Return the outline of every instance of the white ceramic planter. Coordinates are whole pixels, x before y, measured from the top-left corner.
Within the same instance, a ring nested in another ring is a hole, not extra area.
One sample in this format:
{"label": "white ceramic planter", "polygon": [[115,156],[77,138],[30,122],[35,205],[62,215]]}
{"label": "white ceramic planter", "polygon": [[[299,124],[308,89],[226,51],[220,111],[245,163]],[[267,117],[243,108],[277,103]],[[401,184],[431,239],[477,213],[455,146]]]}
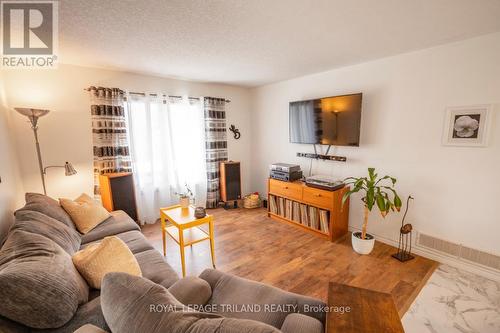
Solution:
{"label": "white ceramic planter", "polygon": [[361,232],[353,232],[352,235],[352,246],[355,252],[365,255],[371,253],[371,250],[372,252],[374,246],[375,240],[372,235],[366,234],[367,238],[368,239],[362,239],[355,236],[357,234],[361,235]]}
{"label": "white ceramic planter", "polygon": [[181,197],[179,201],[179,203],[182,209],[183,208],[188,208],[190,203],[190,198],[188,197]]}

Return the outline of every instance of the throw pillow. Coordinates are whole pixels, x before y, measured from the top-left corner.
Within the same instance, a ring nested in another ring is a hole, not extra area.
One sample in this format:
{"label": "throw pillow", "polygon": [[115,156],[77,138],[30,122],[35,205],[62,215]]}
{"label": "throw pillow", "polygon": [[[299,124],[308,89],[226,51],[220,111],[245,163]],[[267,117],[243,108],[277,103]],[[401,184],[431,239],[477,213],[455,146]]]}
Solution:
{"label": "throw pillow", "polygon": [[26,205],[15,212],[15,215],[22,211],[36,211],[46,215],[57,220],[74,229],[76,228],[71,218],[65,210],[61,206],[58,201],[52,198],[42,194],[34,193],[26,193],[25,195]]}
{"label": "throw pillow", "polygon": [[168,288],[168,291],[179,301],[183,304],[188,306],[197,305],[205,305],[208,301],[212,294],[212,290],[209,284],[204,280],[200,278],[192,276],[188,276],[176,281],[173,285]]}
{"label": "throw pillow", "polygon": [[123,272],[138,276],[142,276],[141,270],[135,257],[125,243],[119,238],[115,236],[106,237],[99,243],[89,245],[84,249],[74,254],[73,259],[74,265],[90,286],[95,289],[100,289],[102,279],[107,273],[114,272]]}
{"label": "throw pillow", "polygon": [[69,199],[59,199],[61,205],[68,214],[70,215],[78,230],[83,234],[87,233],[112,215],[101,205],[85,194],[83,194],[73,201]]}
{"label": "throw pillow", "polygon": [[214,314],[205,312],[198,312],[183,305],[166,289],[162,286],[144,278],[129,275],[122,273],[111,273],[104,276],[101,294],[101,306],[105,320],[112,332],[129,333],[141,332],[156,333],[172,332],[235,333],[249,332],[254,333],[279,333],[280,331],[273,327],[266,324],[250,320],[227,318]]}
{"label": "throw pillow", "polygon": [[91,204],[100,204],[97,201],[92,198],[87,194],[86,193],[82,193],[75,201],[84,202]]}
{"label": "throw pillow", "polygon": [[73,332],[74,333],[108,333],[102,329],[91,324],[85,324],[85,325],[80,327],[80,328]]}

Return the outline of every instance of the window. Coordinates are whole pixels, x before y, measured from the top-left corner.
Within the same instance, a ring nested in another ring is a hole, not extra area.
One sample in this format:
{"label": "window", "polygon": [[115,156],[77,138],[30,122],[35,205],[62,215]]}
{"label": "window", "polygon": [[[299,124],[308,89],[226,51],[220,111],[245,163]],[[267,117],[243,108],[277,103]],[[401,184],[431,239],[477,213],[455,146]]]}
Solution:
{"label": "window", "polygon": [[186,98],[159,98],[152,96],[128,96],[126,106],[127,122],[136,190],[136,194],[140,221],[147,223],[154,223],[159,216],[159,208],[178,203],[177,193],[185,192],[185,184],[193,191],[196,205],[205,206],[207,186],[206,182],[205,139],[204,119],[202,103],[198,100],[194,100]]}

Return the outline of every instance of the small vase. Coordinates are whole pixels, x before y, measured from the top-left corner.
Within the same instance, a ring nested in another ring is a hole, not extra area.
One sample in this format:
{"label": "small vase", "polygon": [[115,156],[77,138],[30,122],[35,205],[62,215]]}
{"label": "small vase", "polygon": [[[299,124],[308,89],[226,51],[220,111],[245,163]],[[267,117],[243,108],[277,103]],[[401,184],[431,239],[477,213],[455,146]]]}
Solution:
{"label": "small vase", "polygon": [[352,235],[352,246],[355,252],[356,252],[363,255],[370,254],[373,249],[375,241],[374,237],[372,235],[366,234],[366,239],[361,239],[361,232],[353,232]]}
{"label": "small vase", "polygon": [[189,207],[190,203],[190,198],[188,197],[182,197],[179,199],[179,203],[182,209],[183,207],[184,209]]}

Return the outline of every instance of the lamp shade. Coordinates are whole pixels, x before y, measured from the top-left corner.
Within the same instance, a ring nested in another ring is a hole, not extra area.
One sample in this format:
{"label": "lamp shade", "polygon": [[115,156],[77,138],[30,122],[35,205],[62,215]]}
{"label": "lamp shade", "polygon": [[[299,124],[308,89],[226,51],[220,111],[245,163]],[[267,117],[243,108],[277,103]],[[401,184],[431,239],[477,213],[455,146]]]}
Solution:
{"label": "lamp shade", "polygon": [[75,175],[77,172],[74,168],[71,163],[67,162],[66,162],[64,167],[65,169],[65,176],[68,176]]}
{"label": "lamp shade", "polygon": [[38,117],[39,118],[48,114],[49,110],[42,109],[26,108],[15,108],[16,111],[21,114],[29,118],[30,121],[32,125],[32,128],[37,128]]}
{"label": "lamp shade", "polygon": [[15,110],[21,114],[26,116],[29,117],[41,117],[49,113],[49,110],[42,109],[24,108],[15,108]]}

